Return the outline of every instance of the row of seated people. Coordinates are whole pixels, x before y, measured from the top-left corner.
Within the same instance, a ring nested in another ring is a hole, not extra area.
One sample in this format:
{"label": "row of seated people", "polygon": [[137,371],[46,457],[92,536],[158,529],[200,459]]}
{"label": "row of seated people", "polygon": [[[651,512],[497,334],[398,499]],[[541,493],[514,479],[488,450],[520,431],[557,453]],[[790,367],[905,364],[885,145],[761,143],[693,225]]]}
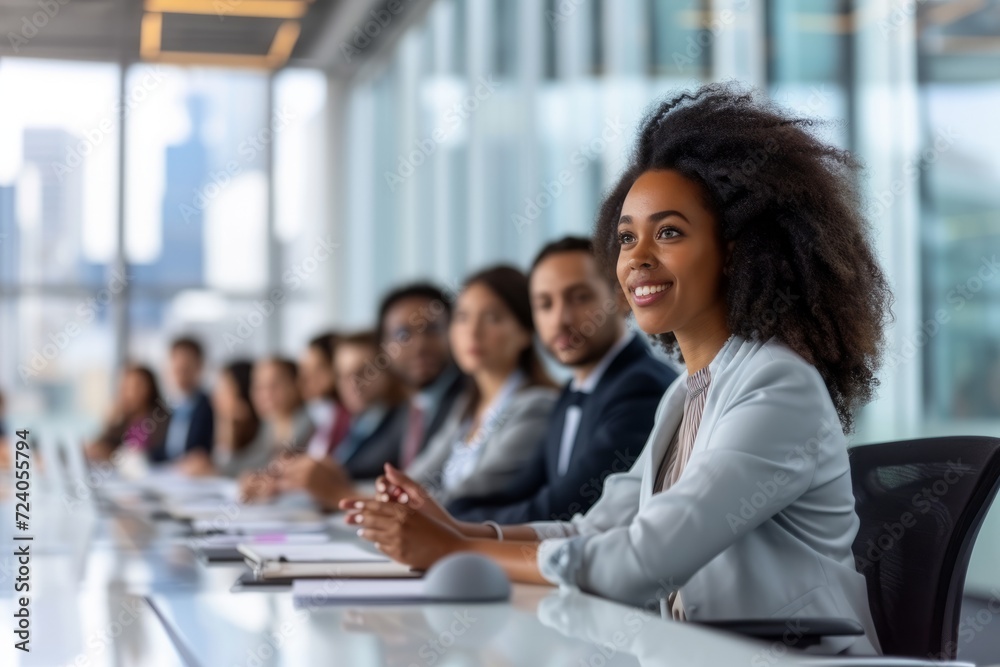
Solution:
{"label": "row of seated people", "polygon": [[[371,483],[390,463],[418,481],[458,518],[512,522],[565,519],[586,510],[600,497],[605,476],[631,468],[650,432],[657,404],[677,373],[653,356],[645,340],[628,329],[623,295],[599,269],[589,239],[568,236],[543,247],[527,275],[507,265],[489,268],[470,276],[456,296],[425,283],[402,286],[382,299],[375,330],[343,335],[325,334],[312,339],[297,364],[281,357],[231,362],[222,369],[210,398],[200,387],[204,351],[194,338],[178,338],[171,346],[169,374],[178,399],[167,407],[150,369],[130,365],[123,379],[117,407],[106,429],[87,450],[92,459],[110,458],[121,444],[143,450],[152,462],[170,461],[185,473],[239,476],[245,500],[264,500],[286,491],[305,491],[330,510],[346,497],[372,493]],[[568,369],[573,377],[560,388],[549,375],[536,348],[536,338],[552,360]]]}
{"label": "row of seated people", "polygon": [[[270,373],[294,387],[293,372],[254,366],[249,398],[275,436],[269,447],[207,456],[190,467],[231,466],[251,499],[303,488],[325,506],[342,509],[360,537],[398,562],[424,571],[452,553],[472,551],[494,560],[513,582],[567,586],[632,605],[656,608],[678,620],[846,618],[859,622],[865,635],[825,637],[816,651],[867,655],[881,650],[871,613],[866,580],[851,550],[859,529],[846,438],[879,384],[893,291],[880,266],[862,195],[863,174],[855,157],[816,134],[817,122],[734,84],[710,84],[659,102],[637,129],[634,149],[598,209],[592,244],[570,238],[541,250],[527,277],[510,268],[493,268],[470,277],[452,303],[440,293],[414,288],[389,295],[380,310],[375,338],[349,365],[337,344],[332,362],[341,407],[354,412],[346,435],[324,453],[311,455],[308,437],[287,456],[276,440],[294,436],[294,400],[282,408],[256,400],[256,385]],[[351,470],[393,407],[386,388],[378,414],[350,396],[375,396],[391,376],[405,384],[392,460],[370,488],[364,482],[378,469]],[[623,325],[626,309],[639,330],[685,365],[677,380]],[[531,346],[534,337],[574,376],[558,395]],[[148,452],[183,453],[185,443],[167,424],[162,444],[148,438]],[[134,423],[117,427],[136,436]]]}

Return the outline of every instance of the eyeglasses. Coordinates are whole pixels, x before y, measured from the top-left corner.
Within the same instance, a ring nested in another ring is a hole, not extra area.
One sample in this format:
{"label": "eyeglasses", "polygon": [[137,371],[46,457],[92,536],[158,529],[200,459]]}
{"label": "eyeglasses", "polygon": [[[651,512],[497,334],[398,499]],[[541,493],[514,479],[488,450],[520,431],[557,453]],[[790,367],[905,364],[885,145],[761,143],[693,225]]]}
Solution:
{"label": "eyeglasses", "polygon": [[404,326],[399,327],[391,331],[389,335],[390,339],[395,342],[401,344],[407,344],[413,337],[421,335],[430,336],[440,336],[445,334],[447,330],[447,324],[439,320],[433,320],[425,323],[423,325],[410,327]]}

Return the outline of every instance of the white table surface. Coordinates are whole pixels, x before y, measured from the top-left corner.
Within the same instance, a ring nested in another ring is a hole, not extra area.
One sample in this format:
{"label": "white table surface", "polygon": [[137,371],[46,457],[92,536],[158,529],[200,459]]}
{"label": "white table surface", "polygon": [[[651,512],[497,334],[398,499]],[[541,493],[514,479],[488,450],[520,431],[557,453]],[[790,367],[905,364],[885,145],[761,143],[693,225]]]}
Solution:
{"label": "white table surface", "polygon": [[672,620],[574,591],[516,584],[509,604],[438,604],[296,608],[290,590],[230,592],[230,587],[245,567],[239,564],[205,566],[183,543],[187,528],[181,523],[115,511],[88,503],[67,505],[57,490],[41,484],[32,491],[32,653],[12,650],[13,572],[12,545],[13,504],[6,481],[0,484],[0,616],[4,620],[0,664],[144,667],[191,665],[214,667],[417,665],[549,666],[660,665],[722,665],[774,666],[803,664],[807,657],[783,648]]}

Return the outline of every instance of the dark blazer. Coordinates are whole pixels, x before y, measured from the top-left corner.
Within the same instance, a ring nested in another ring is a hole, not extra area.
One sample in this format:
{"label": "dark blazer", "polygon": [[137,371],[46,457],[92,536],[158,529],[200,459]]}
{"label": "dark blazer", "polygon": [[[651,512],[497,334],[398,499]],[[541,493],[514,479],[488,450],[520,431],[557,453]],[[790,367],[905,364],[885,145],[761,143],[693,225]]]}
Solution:
{"label": "dark blazer", "polygon": [[[194,450],[199,449],[210,455],[214,441],[214,413],[208,396],[203,391],[197,390],[195,396],[195,403],[185,440],[184,452],[188,453]],[[149,450],[149,457],[152,462],[163,462],[167,460],[165,437],[153,448]]]}
{"label": "dark blazer", "polygon": [[463,393],[469,382],[468,377],[461,372],[453,363],[445,372],[453,376],[441,399],[438,409],[427,426],[420,447],[420,451],[424,450],[428,444],[441,429],[444,425],[456,401]]}
{"label": "dark blazer", "polygon": [[472,521],[494,520],[504,524],[519,524],[533,521],[568,520],[573,514],[586,512],[600,497],[605,479],[610,473],[627,471],[639,455],[653,426],[655,412],[660,400],[677,373],[653,356],[641,336],[637,335],[610,363],[594,389],[583,401],[581,418],[565,475],[558,474],[558,462],[564,423],[571,400],[568,382],[553,410],[548,428],[532,462],[525,468],[522,475],[502,492],[486,498],[458,499],[448,504],[447,510],[458,519]]}
{"label": "dark blazer", "polygon": [[359,441],[354,440],[350,432],[333,452],[333,459],[340,463],[352,478],[358,480],[373,479],[384,473],[384,464],[388,462],[399,466],[401,445],[406,429],[408,417],[408,404],[404,403],[387,411],[375,429],[368,435]]}

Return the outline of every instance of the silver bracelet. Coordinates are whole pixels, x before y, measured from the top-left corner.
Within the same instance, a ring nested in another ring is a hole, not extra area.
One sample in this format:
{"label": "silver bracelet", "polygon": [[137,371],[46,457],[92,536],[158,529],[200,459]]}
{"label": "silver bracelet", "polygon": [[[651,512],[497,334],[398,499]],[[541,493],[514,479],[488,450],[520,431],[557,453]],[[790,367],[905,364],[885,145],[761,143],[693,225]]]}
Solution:
{"label": "silver bracelet", "polygon": [[503,534],[501,528],[498,523],[492,520],[487,520],[483,522],[484,524],[492,527],[496,531],[498,541],[503,541]]}

